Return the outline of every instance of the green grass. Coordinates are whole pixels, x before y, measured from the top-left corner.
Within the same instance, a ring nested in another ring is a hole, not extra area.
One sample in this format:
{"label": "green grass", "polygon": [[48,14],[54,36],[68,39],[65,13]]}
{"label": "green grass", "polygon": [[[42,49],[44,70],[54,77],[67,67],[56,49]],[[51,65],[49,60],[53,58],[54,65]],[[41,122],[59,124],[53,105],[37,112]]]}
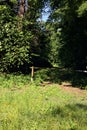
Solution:
{"label": "green grass", "polygon": [[0,79],[0,130],[86,130],[87,128],[87,97],[85,96],[79,96],[66,92],[59,87],[58,85],[54,84],[43,87],[39,86],[34,83],[30,84],[30,79],[28,76],[18,75],[19,76],[8,75],[7,77],[5,76],[1,76]]}
{"label": "green grass", "polygon": [[78,130],[83,130],[87,128],[86,124],[87,120],[87,111],[86,106],[87,102],[85,98],[80,98],[82,97],[77,98],[70,94],[66,95],[68,94],[64,92],[59,88],[54,85],[55,86],[52,86],[45,88],[33,86],[26,86],[29,88],[26,88],[18,90],[13,91],[9,90],[2,91],[0,98],[0,129],[3,130],[47,130]]}
{"label": "green grass", "polygon": [[0,74],[0,88],[19,88],[24,86],[25,85],[29,84],[30,82],[30,76],[28,75],[18,74],[14,75],[16,74]]}

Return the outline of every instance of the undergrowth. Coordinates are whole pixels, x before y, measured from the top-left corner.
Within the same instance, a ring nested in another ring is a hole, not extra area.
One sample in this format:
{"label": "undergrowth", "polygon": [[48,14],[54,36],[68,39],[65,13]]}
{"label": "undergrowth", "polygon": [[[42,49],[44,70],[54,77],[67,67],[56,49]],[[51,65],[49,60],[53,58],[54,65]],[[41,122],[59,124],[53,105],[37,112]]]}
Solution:
{"label": "undergrowth", "polygon": [[5,88],[14,88],[19,87],[19,88],[30,83],[30,75],[16,74],[0,74],[0,87]]}
{"label": "undergrowth", "polygon": [[[82,89],[87,89],[87,73],[81,73],[68,69],[51,68],[50,68],[45,69],[35,70],[34,74],[34,78],[33,83],[37,85],[38,86],[39,84],[45,82],[43,81],[48,81],[52,83],[62,84],[62,82],[67,82],[72,83],[70,84],[74,87],[78,87]],[[18,74],[0,74],[0,86],[2,86],[4,88],[19,87],[26,85],[31,84],[31,74],[27,75],[20,74],[16,73]]]}

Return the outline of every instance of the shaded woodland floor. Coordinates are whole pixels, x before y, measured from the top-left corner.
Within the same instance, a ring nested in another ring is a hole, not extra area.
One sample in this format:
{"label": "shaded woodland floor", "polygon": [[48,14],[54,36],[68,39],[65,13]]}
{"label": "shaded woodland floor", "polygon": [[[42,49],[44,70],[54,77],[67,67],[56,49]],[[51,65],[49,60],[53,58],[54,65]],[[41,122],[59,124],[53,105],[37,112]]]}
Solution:
{"label": "shaded woodland floor", "polygon": [[37,80],[38,76],[39,73],[39,77],[44,80],[47,81],[54,83],[57,83],[61,85],[61,84],[65,82],[66,84],[66,86],[79,87],[77,88],[83,89],[87,89],[87,73],[80,72],[74,71],[76,70],[66,69],[52,68],[48,69],[40,70],[40,71],[36,73],[36,78]]}

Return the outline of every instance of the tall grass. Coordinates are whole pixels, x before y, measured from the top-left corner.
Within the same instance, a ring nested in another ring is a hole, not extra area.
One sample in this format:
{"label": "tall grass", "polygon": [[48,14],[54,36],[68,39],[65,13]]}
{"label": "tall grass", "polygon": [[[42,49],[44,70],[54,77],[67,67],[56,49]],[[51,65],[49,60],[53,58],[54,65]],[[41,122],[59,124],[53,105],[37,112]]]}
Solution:
{"label": "tall grass", "polygon": [[3,88],[14,88],[19,87],[19,88],[30,83],[30,75],[16,74],[0,74],[0,87]]}

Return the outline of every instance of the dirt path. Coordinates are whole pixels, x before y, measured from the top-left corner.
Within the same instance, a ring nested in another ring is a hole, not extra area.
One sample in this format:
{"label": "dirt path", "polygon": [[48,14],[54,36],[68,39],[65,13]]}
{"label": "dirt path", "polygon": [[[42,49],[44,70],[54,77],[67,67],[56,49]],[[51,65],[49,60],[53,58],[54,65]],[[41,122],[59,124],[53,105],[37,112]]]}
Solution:
{"label": "dirt path", "polygon": [[[55,83],[56,86],[61,88],[61,89],[65,91],[76,95],[79,96],[87,97],[87,91],[85,90],[83,90],[77,87],[72,86],[70,83],[62,83],[62,85],[56,84]],[[47,86],[54,85],[54,83],[48,82],[43,82],[45,83],[41,84],[41,86]]]}
{"label": "dirt path", "polygon": [[87,97],[87,91],[85,90],[79,89],[81,88],[74,87],[71,85],[66,83],[59,86],[63,89],[63,90],[74,94],[78,96],[82,96]]}

